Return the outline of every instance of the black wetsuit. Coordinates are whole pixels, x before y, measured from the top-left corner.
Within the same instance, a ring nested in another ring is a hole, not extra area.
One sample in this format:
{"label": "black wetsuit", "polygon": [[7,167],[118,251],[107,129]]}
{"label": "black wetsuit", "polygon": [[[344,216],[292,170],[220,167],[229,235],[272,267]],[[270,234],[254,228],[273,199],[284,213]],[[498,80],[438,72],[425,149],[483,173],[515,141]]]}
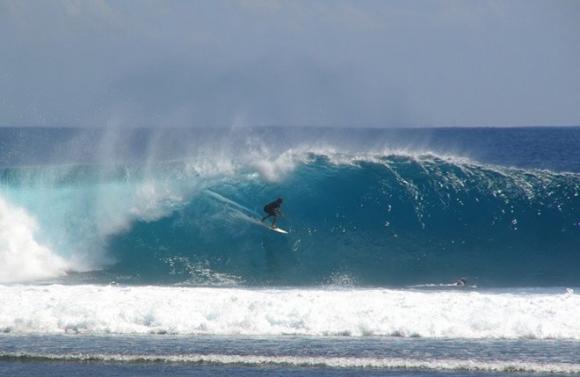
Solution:
{"label": "black wetsuit", "polygon": [[270,216],[275,216],[279,215],[280,209],[282,203],[278,201],[274,201],[264,206],[264,211]]}
{"label": "black wetsuit", "polygon": [[268,218],[273,216],[272,227],[276,227],[276,221],[278,216],[281,215],[281,210],[280,208],[282,204],[282,200],[278,198],[278,200],[272,202],[264,206],[264,210],[268,215],[262,218],[262,222],[266,220]]}

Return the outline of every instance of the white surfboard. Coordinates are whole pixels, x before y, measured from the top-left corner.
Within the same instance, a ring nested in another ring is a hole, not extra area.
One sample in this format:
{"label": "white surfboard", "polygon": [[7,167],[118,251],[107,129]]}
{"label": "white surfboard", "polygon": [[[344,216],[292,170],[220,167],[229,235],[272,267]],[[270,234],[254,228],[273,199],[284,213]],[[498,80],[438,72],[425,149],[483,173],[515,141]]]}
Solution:
{"label": "white surfboard", "polygon": [[288,231],[285,230],[278,227],[272,228],[274,227],[267,227],[270,229],[275,232],[277,232],[283,234],[288,234]]}

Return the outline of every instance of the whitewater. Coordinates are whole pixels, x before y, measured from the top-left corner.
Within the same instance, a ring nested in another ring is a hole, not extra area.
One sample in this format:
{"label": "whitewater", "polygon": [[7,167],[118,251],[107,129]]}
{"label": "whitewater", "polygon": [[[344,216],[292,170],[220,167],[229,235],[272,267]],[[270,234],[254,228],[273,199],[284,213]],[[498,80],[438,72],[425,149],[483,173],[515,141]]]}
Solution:
{"label": "whitewater", "polygon": [[49,285],[41,287],[0,287],[0,298],[4,304],[0,311],[0,332],[14,334],[112,334],[127,335],[142,334],[280,336],[286,335],[363,337],[368,336],[485,339],[567,339],[580,340],[580,296],[571,289],[536,292],[431,292],[407,290],[367,289],[241,289],[94,286],[80,285],[69,286]]}
{"label": "whitewater", "polygon": [[[0,370],[5,363],[89,362],[123,364],[219,365],[229,368],[247,367],[310,368],[328,370],[381,370],[555,373],[575,374],[580,372],[580,269],[580,129],[366,130],[269,129],[149,130],[1,129],[0,134],[0,353]],[[260,221],[264,204],[280,196],[284,198],[282,225],[290,234],[271,233]],[[462,277],[466,285],[455,284]]]}

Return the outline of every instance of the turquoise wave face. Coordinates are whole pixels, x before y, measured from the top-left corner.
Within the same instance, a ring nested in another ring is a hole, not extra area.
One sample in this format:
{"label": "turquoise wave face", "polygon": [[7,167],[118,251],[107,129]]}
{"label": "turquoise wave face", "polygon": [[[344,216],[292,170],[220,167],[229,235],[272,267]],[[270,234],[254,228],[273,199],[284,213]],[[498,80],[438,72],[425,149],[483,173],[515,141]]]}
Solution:
{"label": "turquoise wave face", "polygon": [[[162,164],[123,166],[79,166],[5,169],[2,173],[2,197],[37,221],[38,229],[29,231],[36,241],[67,261],[68,271],[98,271],[81,275],[109,282],[211,285],[250,285],[265,286],[338,285],[395,286],[451,283],[460,277],[480,286],[525,286],[580,285],[580,178],[578,174],[504,168],[428,155],[353,155],[300,153],[268,165],[261,162],[220,162],[180,161]],[[284,198],[282,228],[289,230],[288,236],[272,232],[259,222],[264,204],[280,196]]]}
{"label": "turquoise wave face", "polygon": [[[578,175],[500,168],[447,160],[434,157],[387,156],[339,163],[321,155],[312,155],[279,181],[270,182],[248,172],[216,181],[188,199],[182,207],[155,221],[136,221],[128,231],[110,238],[107,247],[117,262],[108,271],[118,278],[138,282],[212,284],[293,285],[346,284],[389,286],[449,283],[462,276],[474,284],[492,286],[518,286],[579,285],[580,279],[577,268],[580,258],[580,179]],[[271,232],[257,222],[263,205],[279,196],[284,198],[284,216],[278,224],[291,232],[287,236]]]}

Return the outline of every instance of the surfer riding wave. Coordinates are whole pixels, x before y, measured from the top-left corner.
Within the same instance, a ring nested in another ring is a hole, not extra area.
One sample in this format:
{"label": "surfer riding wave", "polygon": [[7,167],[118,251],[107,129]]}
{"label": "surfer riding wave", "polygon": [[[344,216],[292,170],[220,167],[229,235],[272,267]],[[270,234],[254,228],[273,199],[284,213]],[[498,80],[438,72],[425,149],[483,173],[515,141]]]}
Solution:
{"label": "surfer riding wave", "polygon": [[267,216],[263,217],[261,221],[263,222],[267,219],[271,217],[273,218],[271,227],[274,229],[278,227],[277,226],[276,224],[278,216],[282,216],[281,210],[281,206],[283,202],[283,198],[279,198],[274,201],[264,206],[264,210],[267,214]]}

